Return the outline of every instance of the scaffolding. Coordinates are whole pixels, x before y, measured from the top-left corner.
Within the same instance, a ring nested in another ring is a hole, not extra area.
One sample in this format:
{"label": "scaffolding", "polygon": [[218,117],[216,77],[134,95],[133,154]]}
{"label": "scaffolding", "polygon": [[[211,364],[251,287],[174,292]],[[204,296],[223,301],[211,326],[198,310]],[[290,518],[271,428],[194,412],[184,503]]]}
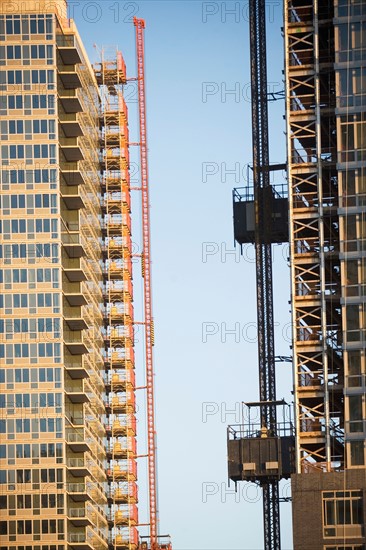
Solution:
{"label": "scaffolding", "polygon": [[339,249],[338,194],[335,99],[333,17],[332,3],[320,0],[287,0],[285,4],[286,97],[291,261],[292,301],[294,340],[294,364],[297,448],[297,472],[330,471],[344,467],[343,359],[340,297],[341,293]]}
{"label": "scaffolding", "polygon": [[105,349],[107,458],[109,465],[107,470],[109,515],[110,547],[116,550],[137,550],[139,545],[138,524],[138,511],[136,427],[134,337],[134,324],[132,268],[131,213],[130,180],[129,175],[129,143],[127,107],[123,95],[123,86],[126,82],[126,69],[122,54],[118,51],[113,61],[103,59],[95,68],[96,78],[101,91],[102,105],[100,120],[100,162],[101,168],[103,248],[104,262],[104,327]]}

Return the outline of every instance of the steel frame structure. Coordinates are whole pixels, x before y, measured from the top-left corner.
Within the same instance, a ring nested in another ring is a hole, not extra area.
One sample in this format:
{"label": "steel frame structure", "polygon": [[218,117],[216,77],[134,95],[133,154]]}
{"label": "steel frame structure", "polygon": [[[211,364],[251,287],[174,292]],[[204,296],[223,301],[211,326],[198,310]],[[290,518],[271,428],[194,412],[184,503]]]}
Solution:
{"label": "steel frame structure", "polygon": [[[258,359],[260,390],[260,401],[270,403],[261,407],[261,427],[276,436],[276,392],[273,309],[271,229],[271,191],[269,173],[268,105],[267,86],[265,0],[250,0],[249,6],[250,24],[251,91],[252,126],[253,168],[255,212],[256,285],[257,289],[258,353]],[[278,550],[280,546],[279,488],[278,481],[267,481],[262,483],[263,496],[264,550]]]}
{"label": "steel frame structure", "polygon": [[286,102],[289,198],[294,371],[297,463],[297,473],[313,470],[331,471],[344,465],[343,425],[344,421],[342,388],[343,380],[342,335],[340,298],[341,294],[339,244],[337,161],[335,104],[333,25],[333,3],[323,0],[285,0]]}

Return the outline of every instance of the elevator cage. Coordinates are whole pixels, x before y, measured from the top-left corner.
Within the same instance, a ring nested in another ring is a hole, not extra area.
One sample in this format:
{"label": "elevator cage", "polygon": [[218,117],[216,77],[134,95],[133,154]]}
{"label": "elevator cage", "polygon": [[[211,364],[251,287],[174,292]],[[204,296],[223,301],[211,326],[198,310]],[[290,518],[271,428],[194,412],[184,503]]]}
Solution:
{"label": "elevator cage", "polygon": [[247,425],[237,425],[229,426],[227,434],[228,458],[228,473],[229,479],[235,482],[239,481],[266,482],[277,480],[290,478],[291,474],[295,473],[295,438],[293,432],[292,426],[290,423],[282,432],[275,435],[262,428],[258,425],[255,430],[248,430]]}
{"label": "elevator cage", "polygon": [[[234,239],[241,245],[247,243],[255,243],[255,212],[254,187],[247,187],[245,188],[235,188],[233,191],[233,209]],[[284,186],[270,186],[259,191],[263,194],[263,200],[268,202],[271,213],[271,222],[269,232],[269,243],[278,243],[289,242],[288,217],[288,199],[285,195]]]}

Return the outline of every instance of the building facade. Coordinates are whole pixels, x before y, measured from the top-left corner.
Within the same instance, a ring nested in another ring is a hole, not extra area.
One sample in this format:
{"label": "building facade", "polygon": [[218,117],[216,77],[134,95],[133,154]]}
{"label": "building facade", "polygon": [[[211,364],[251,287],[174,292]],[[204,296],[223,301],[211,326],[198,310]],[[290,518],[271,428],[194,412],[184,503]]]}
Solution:
{"label": "building facade", "polygon": [[0,2],[0,127],[1,131],[0,328],[0,550],[123,549],[134,550],[138,546],[135,422],[130,198],[129,191],[127,110],[120,90],[126,76],[122,56],[107,67],[103,64],[94,72],[73,21],[66,18],[66,0],[21,2],[21,13],[14,13],[8,2]]}
{"label": "building facade", "polygon": [[366,282],[366,131],[365,118],[366,4],[360,0],[285,0],[284,5],[285,60],[290,232],[294,371],[296,419],[296,474],[292,477],[294,542],[294,549],[360,550],[365,548],[366,473],[365,376],[366,316],[365,286]]}

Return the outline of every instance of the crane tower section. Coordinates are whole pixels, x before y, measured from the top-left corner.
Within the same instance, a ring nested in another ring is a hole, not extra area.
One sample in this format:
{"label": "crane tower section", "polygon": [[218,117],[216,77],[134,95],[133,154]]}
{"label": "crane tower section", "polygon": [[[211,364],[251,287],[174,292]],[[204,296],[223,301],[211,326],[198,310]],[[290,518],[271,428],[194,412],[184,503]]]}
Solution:
{"label": "crane tower section", "polygon": [[287,199],[276,191],[270,182],[270,171],[281,169],[283,165],[270,166],[269,155],[267,79],[266,28],[266,13],[265,0],[249,0],[250,18],[251,103],[252,115],[253,179],[253,188],[244,190],[234,190],[234,232],[236,241],[241,245],[245,243],[253,243],[255,247],[255,255],[257,300],[259,401],[249,405],[260,408],[260,424],[254,428],[253,424],[228,427],[228,448],[229,478],[234,481],[248,480],[259,484],[262,488],[263,500],[263,526],[265,550],[279,550],[281,546],[279,481],[290,475],[293,467],[293,431],[290,423],[285,433],[279,433],[277,423],[277,407],[281,402],[276,401],[276,389],[272,263],[272,244],[284,242],[288,239],[287,218]]}

